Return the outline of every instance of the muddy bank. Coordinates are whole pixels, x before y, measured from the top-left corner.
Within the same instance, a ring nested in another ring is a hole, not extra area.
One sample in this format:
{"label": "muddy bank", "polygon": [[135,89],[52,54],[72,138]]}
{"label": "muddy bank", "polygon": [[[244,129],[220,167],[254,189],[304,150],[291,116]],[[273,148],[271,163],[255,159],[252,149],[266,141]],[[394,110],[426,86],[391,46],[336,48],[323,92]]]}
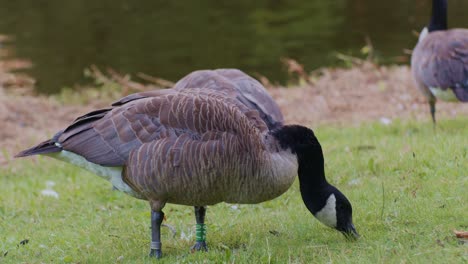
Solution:
{"label": "muddy bank", "polygon": [[[281,106],[288,121],[315,125],[325,123],[358,124],[364,121],[373,121],[414,118],[413,119],[430,121],[429,107],[425,98],[414,86],[409,66],[377,66],[367,62],[348,69],[323,69],[313,80],[312,84],[305,85],[288,89],[283,88],[270,90]],[[448,118],[468,114],[468,104],[442,102],[437,101],[437,118]]]}

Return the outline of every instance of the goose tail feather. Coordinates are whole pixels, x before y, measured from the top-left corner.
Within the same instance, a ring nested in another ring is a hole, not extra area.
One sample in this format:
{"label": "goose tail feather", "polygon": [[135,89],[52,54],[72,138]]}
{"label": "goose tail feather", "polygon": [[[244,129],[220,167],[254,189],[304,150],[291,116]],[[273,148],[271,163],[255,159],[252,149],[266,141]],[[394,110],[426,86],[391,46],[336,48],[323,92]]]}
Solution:
{"label": "goose tail feather", "polygon": [[54,140],[53,139],[49,139],[31,148],[22,151],[15,155],[15,158],[24,157],[41,154],[47,154],[51,153],[60,152],[62,149],[58,146],[56,144]]}

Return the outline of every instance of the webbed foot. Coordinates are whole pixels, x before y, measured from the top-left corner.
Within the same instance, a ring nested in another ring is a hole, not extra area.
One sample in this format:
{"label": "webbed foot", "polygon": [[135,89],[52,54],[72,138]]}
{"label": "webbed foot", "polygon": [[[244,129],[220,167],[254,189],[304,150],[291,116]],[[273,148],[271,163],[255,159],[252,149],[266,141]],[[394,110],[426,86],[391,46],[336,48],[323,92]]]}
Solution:
{"label": "webbed foot", "polygon": [[162,257],[162,253],[161,249],[151,249],[149,255],[149,257],[154,257],[158,259],[160,259]]}
{"label": "webbed foot", "polygon": [[194,246],[191,247],[191,252],[193,253],[197,251],[202,251],[207,252],[208,250],[207,246],[205,241],[197,241]]}

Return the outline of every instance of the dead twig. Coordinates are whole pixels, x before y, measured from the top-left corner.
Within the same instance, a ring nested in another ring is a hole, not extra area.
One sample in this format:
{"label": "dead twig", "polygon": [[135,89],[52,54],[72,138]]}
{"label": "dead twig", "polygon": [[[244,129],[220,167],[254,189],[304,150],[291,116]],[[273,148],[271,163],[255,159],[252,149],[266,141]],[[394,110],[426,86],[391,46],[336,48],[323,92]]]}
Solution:
{"label": "dead twig", "polygon": [[138,73],[137,76],[146,81],[151,82],[161,87],[168,88],[170,88],[174,86],[175,84],[174,82],[160,78],[148,75],[144,73]]}
{"label": "dead twig", "polygon": [[280,59],[283,64],[284,65],[285,65],[288,72],[290,76],[298,75],[297,76],[300,83],[301,79],[307,83],[311,83],[309,76],[304,69],[304,66],[292,58],[284,57]]}
{"label": "dead twig", "polygon": [[354,65],[358,65],[359,66],[364,64],[365,60],[352,56],[343,54],[341,53],[337,53],[336,56],[339,60],[341,60],[345,62],[350,62]]}
{"label": "dead twig", "polygon": [[455,230],[452,232],[454,232],[457,238],[461,238],[468,239],[468,231],[461,231]]}
{"label": "dead twig", "polygon": [[108,67],[107,71],[111,77],[111,79],[118,83],[122,86],[123,89],[122,92],[125,96],[126,95],[132,92],[135,91],[139,92],[148,90],[148,87],[140,83],[132,81],[130,75],[122,75],[118,73],[113,69]]}
{"label": "dead twig", "polygon": [[173,236],[173,238],[175,237],[177,233],[175,227],[172,226],[168,224],[160,224],[165,227],[166,227],[172,232]]}

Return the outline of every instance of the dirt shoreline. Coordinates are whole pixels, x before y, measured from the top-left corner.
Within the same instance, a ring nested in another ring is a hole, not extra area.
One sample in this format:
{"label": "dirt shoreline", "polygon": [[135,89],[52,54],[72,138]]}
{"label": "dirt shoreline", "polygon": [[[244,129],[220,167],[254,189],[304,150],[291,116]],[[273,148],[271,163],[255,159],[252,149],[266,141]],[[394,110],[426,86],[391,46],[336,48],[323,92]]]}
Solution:
{"label": "dirt shoreline", "polygon": [[[279,104],[285,116],[287,123],[298,123],[307,125],[315,128],[323,124],[333,124],[354,125],[369,121],[379,121],[383,123],[387,123],[394,119],[405,119],[430,120],[428,106],[424,98],[413,85],[411,74],[408,66],[376,66],[367,62],[348,69],[323,69],[312,77],[311,83],[290,87],[269,87],[268,90]],[[27,95],[15,92],[24,89],[24,84],[33,85],[30,81],[18,81],[19,87],[5,86],[5,78],[18,78],[7,71],[10,70],[0,65],[0,165],[8,163],[17,151],[46,139],[71,122],[76,117],[98,107],[106,106],[117,98],[100,99],[86,105],[72,104],[74,103],[63,104],[51,97]],[[468,115],[468,104],[437,102],[437,118],[449,118],[457,116]]]}

